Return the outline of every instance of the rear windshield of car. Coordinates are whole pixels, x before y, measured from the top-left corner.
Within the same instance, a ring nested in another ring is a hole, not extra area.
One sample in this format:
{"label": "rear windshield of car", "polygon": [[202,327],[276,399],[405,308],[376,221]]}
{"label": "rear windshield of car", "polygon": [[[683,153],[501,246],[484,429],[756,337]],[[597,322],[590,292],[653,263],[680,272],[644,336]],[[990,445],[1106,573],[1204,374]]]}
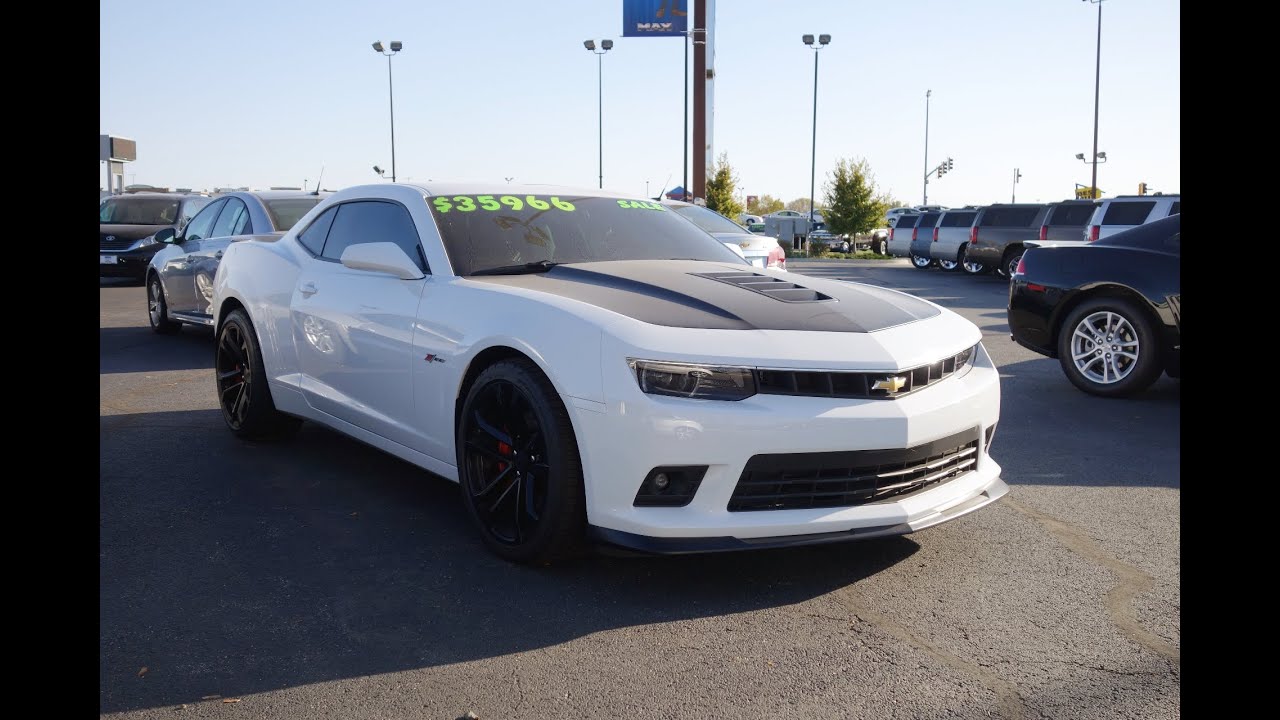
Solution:
{"label": "rear windshield of car", "polygon": [[175,198],[157,198],[124,197],[110,199],[100,206],[100,224],[163,225],[173,225],[178,217],[180,200]]}
{"label": "rear windshield of car", "polygon": [[745,229],[717,212],[704,207],[693,205],[687,206],[666,206],[672,211],[688,219],[702,229],[710,233],[742,233]]}
{"label": "rear windshield of car", "polygon": [[938,218],[942,215],[939,212],[923,213],[917,227],[926,228],[932,228],[937,224]]}
{"label": "rear windshield of car", "polygon": [[667,207],[652,201],[588,196],[508,195],[497,193],[490,195],[435,196],[425,199],[436,222],[455,273],[465,277],[481,270],[546,261],[566,263],[619,260],[688,259],[744,264],[744,260],[726,246]]}
{"label": "rear windshield of car", "polygon": [[1039,211],[1038,207],[993,207],[986,210],[981,219],[981,227],[1028,227],[1033,223]]}
{"label": "rear windshield of car", "polygon": [[1093,204],[1068,204],[1058,206],[1052,209],[1046,224],[1053,226],[1083,226],[1087,225],[1095,209]]}
{"label": "rear windshield of car", "polygon": [[1113,201],[1109,206],[1101,223],[1107,225],[1139,225],[1144,223],[1156,203],[1147,201],[1121,202]]}
{"label": "rear windshield of car", "polygon": [[897,228],[913,227],[920,216],[912,214],[913,215],[904,214],[897,217],[894,227]]}
{"label": "rear windshield of car", "polygon": [[1178,214],[1180,213],[1180,201],[1172,203],[1169,213],[1169,215]]}
{"label": "rear windshield of car", "polygon": [[940,227],[968,227],[972,225],[976,212],[948,212],[943,215],[941,220]]}
{"label": "rear windshield of car", "polygon": [[308,212],[324,198],[317,196],[312,197],[266,200],[265,203],[276,231],[288,231]]}

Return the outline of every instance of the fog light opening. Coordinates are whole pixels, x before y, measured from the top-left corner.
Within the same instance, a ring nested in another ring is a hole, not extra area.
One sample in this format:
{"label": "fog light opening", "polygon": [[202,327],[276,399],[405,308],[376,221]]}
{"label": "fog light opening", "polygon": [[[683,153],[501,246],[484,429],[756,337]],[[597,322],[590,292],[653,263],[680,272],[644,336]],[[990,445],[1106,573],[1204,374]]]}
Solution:
{"label": "fog light opening", "polygon": [[707,470],[707,466],[663,466],[652,469],[645,477],[634,500],[633,505],[639,507],[680,507],[688,505],[692,500]]}

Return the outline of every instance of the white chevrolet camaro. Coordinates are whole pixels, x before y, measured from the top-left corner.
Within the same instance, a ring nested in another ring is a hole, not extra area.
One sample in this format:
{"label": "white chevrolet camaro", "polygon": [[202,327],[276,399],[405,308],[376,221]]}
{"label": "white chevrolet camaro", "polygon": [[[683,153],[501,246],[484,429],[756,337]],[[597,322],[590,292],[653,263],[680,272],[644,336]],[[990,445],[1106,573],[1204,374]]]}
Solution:
{"label": "white chevrolet camaro", "polygon": [[349,188],[327,197],[285,234],[241,239],[228,246],[215,278],[216,380],[223,414],[232,432],[247,437],[290,431],[303,419],[324,424],[460,484],[465,507],[488,547],[511,561],[546,563],[574,554],[590,540],[657,553],[713,551],[834,541],[913,532],[979,509],[1008,492],[988,451],[999,415],[999,379],[975,325],[943,307],[897,291],[749,266],[720,242],[659,203],[593,190],[500,184],[382,184]]}

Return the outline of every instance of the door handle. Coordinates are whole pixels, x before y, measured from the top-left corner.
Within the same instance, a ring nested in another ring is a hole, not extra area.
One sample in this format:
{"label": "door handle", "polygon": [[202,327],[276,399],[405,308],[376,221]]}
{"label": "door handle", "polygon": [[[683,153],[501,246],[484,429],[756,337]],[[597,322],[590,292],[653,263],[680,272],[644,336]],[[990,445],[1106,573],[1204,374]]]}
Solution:
{"label": "door handle", "polygon": [[298,290],[305,296],[309,296],[317,292],[318,290],[314,282],[308,281],[299,286]]}

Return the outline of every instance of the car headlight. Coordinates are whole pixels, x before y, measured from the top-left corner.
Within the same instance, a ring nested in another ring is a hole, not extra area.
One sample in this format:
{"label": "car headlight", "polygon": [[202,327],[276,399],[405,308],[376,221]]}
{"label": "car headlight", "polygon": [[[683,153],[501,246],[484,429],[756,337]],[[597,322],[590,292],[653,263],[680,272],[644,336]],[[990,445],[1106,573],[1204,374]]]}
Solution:
{"label": "car headlight", "polygon": [[638,384],[643,392],[650,394],[699,399],[724,400],[738,401],[756,394],[754,373],[750,368],[628,359],[628,365],[634,370]]}
{"label": "car headlight", "polygon": [[154,235],[153,236],[149,236],[139,241],[136,246],[138,248],[147,246],[157,244]]}

